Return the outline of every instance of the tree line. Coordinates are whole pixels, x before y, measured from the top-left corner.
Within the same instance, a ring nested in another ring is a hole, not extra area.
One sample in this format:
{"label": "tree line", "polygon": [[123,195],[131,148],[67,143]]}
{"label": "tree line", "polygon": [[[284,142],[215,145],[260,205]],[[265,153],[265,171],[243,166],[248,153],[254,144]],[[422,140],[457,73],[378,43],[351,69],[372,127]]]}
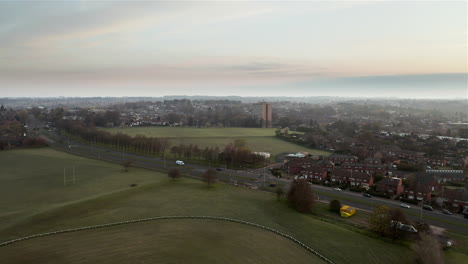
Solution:
{"label": "tree line", "polygon": [[263,165],[267,162],[264,157],[255,154],[249,149],[245,140],[239,139],[227,144],[222,150],[218,147],[200,147],[196,144],[182,144],[171,146],[169,140],[165,138],[148,137],[143,135],[130,136],[122,133],[112,133],[92,127],[86,126],[82,121],[68,120],[63,120],[57,124],[59,128],[71,134],[76,135],[87,141],[97,144],[102,144],[126,151],[141,153],[149,155],[155,155],[162,156],[167,154],[168,152],[178,159],[197,159],[215,163],[219,163],[226,164],[227,167],[236,168],[240,166],[253,166]]}

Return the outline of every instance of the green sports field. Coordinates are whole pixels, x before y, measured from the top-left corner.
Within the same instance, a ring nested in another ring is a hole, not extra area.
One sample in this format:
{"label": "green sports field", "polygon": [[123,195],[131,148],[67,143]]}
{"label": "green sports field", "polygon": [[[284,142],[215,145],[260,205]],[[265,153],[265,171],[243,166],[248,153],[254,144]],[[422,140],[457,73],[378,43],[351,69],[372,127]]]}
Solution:
{"label": "green sports field", "polygon": [[115,226],[103,229],[89,230],[73,233],[62,234],[30,240],[0,248],[0,254],[4,263],[58,263],[150,263],[299,263],[325,263],[317,257],[291,241],[287,239],[267,231],[253,227],[234,223],[211,220],[197,220],[186,219],[182,220],[164,220],[126,225]]}
{"label": "green sports field", "polygon": [[[312,215],[299,214],[287,206],[285,201],[277,201],[273,194],[221,184],[209,189],[201,181],[184,179],[174,182],[168,180],[165,174],[131,167],[129,172],[122,172],[120,165],[78,157],[48,149],[0,151],[0,191],[1,195],[0,236],[2,241],[37,233],[142,218],[172,215],[207,215],[233,218],[261,224],[278,230],[295,237],[337,263],[395,263],[414,263],[413,254],[409,247],[385,242],[339,224],[323,221]],[[128,244],[119,244],[118,237],[130,237],[135,228],[135,234],[150,233],[157,229],[165,236],[143,236],[140,244],[166,243],[168,248],[153,256],[143,248],[135,254],[142,257],[134,262],[158,258],[157,262],[171,262],[180,237],[175,230],[189,228],[182,223],[167,224],[149,223],[133,227],[129,225],[97,232],[71,233],[57,236],[52,245],[60,246],[74,258],[89,259],[102,251],[110,256],[109,262],[121,260],[122,254],[110,251],[108,244],[120,248],[130,248]],[[225,228],[207,223],[189,230],[207,230],[187,237],[187,242],[202,247],[214,247],[219,244],[202,242],[217,237],[227,242],[231,238],[241,244],[234,252],[244,252],[244,246],[256,252],[272,252],[271,245],[279,244],[285,250],[300,251],[295,244],[284,241],[279,237],[242,227],[224,235]],[[60,252],[47,250],[49,236],[0,248],[0,256],[12,256],[6,263],[24,263],[13,256],[26,255],[29,252],[44,252],[43,263],[54,262]],[[238,262],[247,263],[287,263],[278,258],[278,254],[287,254],[282,251],[259,260],[253,253],[246,252]],[[69,167],[75,164],[77,180],[75,185],[63,186],[63,166]],[[212,251],[215,259],[224,261],[233,255],[226,255],[226,248]],[[70,244],[77,245],[80,250],[70,253]],[[91,249],[89,244],[90,237],[97,241]],[[251,245],[245,239],[245,235],[252,235]],[[183,256],[196,253],[181,250]],[[200,256],[200,263],[206,263],[206,256]],[[313,264],[317,259],[311,255],[310,260]],[[136,187],[129,186],[136,182]],[[20,255],[18,249],[24,250]]]}
{"label": "green sports field", "polygon": [[217,146],[221,149],[227,144],[238,138],[245,139],[250,149],[257,152],[270,152],[273,158],[280,153],[288,152],[293,153],[303,151],[319,155],[329,155],[329,152],[304,147],[284,141],[275,137],[275,129],[261,128],[197,128],[175,127],[134,127],[130,128],[107,128],[104,130],[114,133],[124,133],[132,136],[143,135],[154,137],[165,137],[170,139],[171,145],[186,144],[196,144],[201,147],[213,147]]}

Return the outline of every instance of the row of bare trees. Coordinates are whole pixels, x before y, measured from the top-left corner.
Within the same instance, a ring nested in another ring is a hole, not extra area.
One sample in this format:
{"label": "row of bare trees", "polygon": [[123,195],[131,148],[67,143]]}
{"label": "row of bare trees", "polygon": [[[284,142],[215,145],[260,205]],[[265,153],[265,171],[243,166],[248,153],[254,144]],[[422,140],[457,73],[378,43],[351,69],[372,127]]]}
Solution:
{"label": "row of bare trees", "polygon": [[83,122],[79,121],[65,120],[59,123],[59,127],[72,134],[79,136],[85,140],[99,144],[109,145],[118,149],[122,149],[124,150],[147,154],[160,155],[164,153],[170,145],[166,138],[161,138],[147,137],[142,135],[138,135],[133,137],[122,133],[113,134],[109,132],[97,129],[93,127],[86,127]]}
{"label": "row of bare trees", "polygon": [[131,136],[121,133],[114,134],[109,132],[97,129],[93,127],[88,127],[80,121],[65,120],[59,123],[59,127],[69,133],[79,136],[83,139],[96,144],[100,144],[109,145],[118,149],[151,155],[164,155],[169,151],[175,157],[179,159],[195,159],[204,160],[210,162],[216,162],[225,164],[230,167],[237,168],[240,166],[254,166],[266,164],[266,159],[259,155],[253,154],[243,139],[237,139],[233,142],[226,145],[222,151],[217,147],[208,147],[202,148],[195,144],[181,144],[170,147],[169,139],[164,138],[147,137],[143,135]]}

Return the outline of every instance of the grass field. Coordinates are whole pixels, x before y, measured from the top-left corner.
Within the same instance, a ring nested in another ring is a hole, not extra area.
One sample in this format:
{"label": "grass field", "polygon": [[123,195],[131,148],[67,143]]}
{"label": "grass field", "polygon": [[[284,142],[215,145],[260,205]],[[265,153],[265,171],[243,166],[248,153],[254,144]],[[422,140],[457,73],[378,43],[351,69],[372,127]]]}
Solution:
{"label": "grass field", "polygon": [[[209,189],[200,181],[184,179],[174,182],[169,181],[166,175],[156,172],[133,168],[128,172],[122,172],[119,165],[82,158],[48,149],[0,151],[0,172],[1,216],[0,237],[2,241],[37,233],[76,227],[93,225],[139,218],[172,215],[206,215],[228,217],[253,222],[274,228],[297,238],[337,263],[394,263],[397,259],[400,264],[414,262],[413,254],[408,247],[372,238],[362,232],[356,232],[346,226],[323,221],[312,215],[300,214],[289,208],[284,201],[277,202],[274,194],[221,184]],[[123,226],[109,233],[95,234],[104,241],[91,245],[107,245],[119,237],[131,236],[132,227]],[[88,243],[87,234],[69,233],[55,243],[64,245],[64,251],[70,243],[81,245]],[[75,163],[77,173],[77,184],[64,187],[62,181],[63,165],[70,166]],[[35,251],[48,244],[38,239],[18,244],[18,248]],[[83,258],[93,258],[95,250],[107,250],[105,246],[94,248],[83,248]],[[238,231],[230,236],[239,241],[250,235],[250,231]],[[255,258],[254,263],[276,263],[271,259],[259,260]],[[0,255],[11,254],[8,246],[0,249]],[[278,243],[269,239],[262,244],[254,243],[262,248],[265,244]],[[54,252],[44,257],[53,261]],[[137,187],[128,187],[133,183],[138,183]],[[118,247],[129,248],[124,243]],[[262,252],[270,252],[268,248],[264,248]],[[118,258],[120,254],[109,252]],[[226,256],[214,256],[220,259]],[[245,258],[242,262],[249,263]]]}
{"label": "grass field", "polygon": [[135,127],[131,128],[107,128],[104,130],[114,133],[124,133],[132,136],[139,135],[143,135],[155,137],[163,137],[170,138],[171,145],[186,144],[196,144],[202,147],[213,147],[217,146],[221,149],[227,144],[237,138],[245,139],[249,147],[252,151],[263,152],[270,152],[273,158],[279,153],[288,152],[296,152],[303,151],[319,155],[329,155],[329,152],[304,147],[284,141],[275,137],[275,129],[251,128],[196,128],[174,127]]}
{"label": "grass field", "polygon": [[260,229],[235,223],[206,220],[161,220],[154,222],[139,223],[128,226],[116,226],[104,229],[88,230],[75,233],[62,234],[52,237],[45,237],[35,240],[31,240],[1,248],[2,263],[58,263],[191,263],[324,263],[320,259],[293,242],[270,232]]}

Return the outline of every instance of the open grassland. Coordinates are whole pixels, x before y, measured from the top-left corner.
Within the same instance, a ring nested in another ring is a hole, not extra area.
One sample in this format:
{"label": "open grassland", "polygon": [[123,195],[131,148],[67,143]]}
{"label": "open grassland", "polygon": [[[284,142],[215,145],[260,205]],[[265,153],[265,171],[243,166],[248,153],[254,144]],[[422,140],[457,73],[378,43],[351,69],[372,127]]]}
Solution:
{"label": "open grassland", "polygon": [[[285,201],[277,202],[274,194],[221,184],[209,189],[200,181],[188,179],[169,181],[165,174],[141,169],[131,168],[129,172],[122,172],[119,165],[79,157],[47,149],[0,151],[0,172],[1,215],[0,237],[2,241],[32,234],[77,227],[149,217],[173,215],[207,215],[234,218],[264,225],[278,230],[295,237],[337,263],[414,263],[414,255],[408,247],[383,241],[366,235],[366,231],[356,232],[345,225],[324,221],[312,215],[299,214],[287,206]],[[83,248],[84,252],[88,250],[105,251],[120,258],[120,253],[109,252],[108,244],[117,242],[112,237],[130,237],[134,228],[128,225],[100,233],[73,233],[57,236],[57,244],[63,243],[65,251],[75,258],[80,258],[80,251],[70,252],[70,243],[78,245],[93,244],[94,248]],[[187,228],[180,224],[163,228],[149,223],[135,229],[135,239],[146,232],[144,226],[148,227],[147,232],[166,232],[167,247],[176,248],[177,235],[171,240],[170,229]],[[63,187],[63,165],[70,166],[76,163],[77,184]],[[37,253],[46,243],[37,239],[25,242],[19,242],[18,247]],[[216,227],[204,237],[193,236],[194,245],[211,237],[222,236],[225,228]],[[240,243],[252,235],[250,231],[234,230],[230,235]],[[262,247],[259,252],[271,252],[262,245],[284,243],[270,238],[261,243],[254,242],[255,246]],[[55,252],[46,251],[44,263],[54,262]],[[1,248],[0,255],[13,254],[8,249],[16,251],[13,247]],[[89,236],[95,236],[97,243],[89,242]],[[285,250],[295,251],[295,244],[290,249],[287,242]],[[143,260],[151,253],[141,251]],[[224,261],[231,255],[222,256],[215,256]],[[127,248],[132,244],[119,244],[118,247]],[[158,236],[154,234],[154,243],[158,243]],[[137,187],[128,187],[132,183],[138,183]],[[263,263],[274,263],[270,258]],[[142,237],[142,242],[152,238]],[[181,249],[181,254],[185,254],[187,249]],[[213,244],[206,244],[208,250]],[[255,263],[263,262],[256,258]],[[310,262],[316,260],[312,255]],[[210,227],[199,227],[203,230]]]}
{"label": "open grassland", "polygon": [[132,136],[141,135],[156,137],[165,137],[170,139],[171,145],[186,144],[196,144],[200,147],[214,147],[218,146],[221,150],[227,144],[238,138],[246,140],[249,147],[252,151],[263,152],[270,152],[273,158],[280,153],[289,152],[293,153],[303,151],[319,155],[329,155],[329,152],[304,147],[284,141],[275,137],[275,129],[251,128],[197,128],[175,127],[134,127],[132,128],[107,128],[104,130],[114,133],[124,133]]}
{"label": "open grassland", "polygon": [[105,128],[105,130],[115,133],[124,133],[132,136],[143,135],[154,137],[181,138],[207,138],[222,137],[226,138],[247,137],[266,137],[275,135],[275,128],[203,128],[181,127],[128,127],[124,128]]}
{"label": "open grassland", "polygon": [[0,248],[3,263],[58,263],[186,263],[325,263],[316,256],[289,240],[285,238],[264,230],[235,223],[212,220],[186,220],[163,220],[119,226],[115,226],[103,229],[89,230],[40,238],[35,240],[30,240]]}

